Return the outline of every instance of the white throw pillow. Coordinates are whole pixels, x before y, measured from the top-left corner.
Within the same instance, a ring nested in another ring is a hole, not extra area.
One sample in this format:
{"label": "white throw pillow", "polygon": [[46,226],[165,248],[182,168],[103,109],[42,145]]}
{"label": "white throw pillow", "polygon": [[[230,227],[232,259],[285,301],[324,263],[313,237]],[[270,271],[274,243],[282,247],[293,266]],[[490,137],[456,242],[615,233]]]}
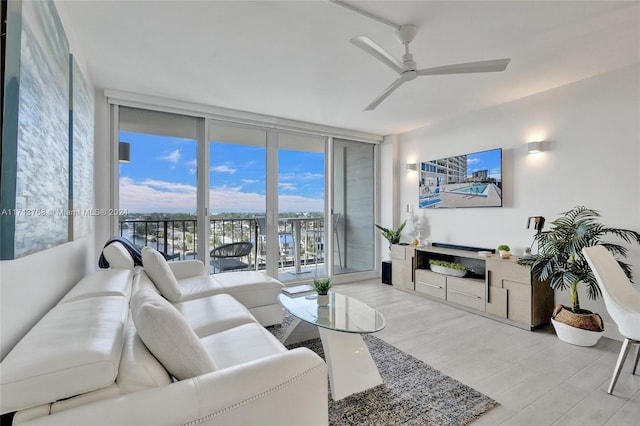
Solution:
{"label": "white throw pillow", "polygon": [[133,294],[131,301],[131,311],[134,324],[140,338],[150,351],[170,373],[179,380],[184,380],[214,371],[216,367],[215,363],[195,333],[175,307],[156,293],[146,288]]}
{"label": "white throw pillow", "polygon": [[105,258],[109,264],[110,268],[115,269],[134,269],[134,261],[132,257],[124,246],[119,242],[114,242],[104,247],[102,253]]}
{"label": "white throw pillow", "polygon": [[142,262],[146,272],[160,292],[164,296],[170,301],[176,303],[181,301],[182,294],[179,285],[164,256],[156,250],[146,246],[142,248]]}

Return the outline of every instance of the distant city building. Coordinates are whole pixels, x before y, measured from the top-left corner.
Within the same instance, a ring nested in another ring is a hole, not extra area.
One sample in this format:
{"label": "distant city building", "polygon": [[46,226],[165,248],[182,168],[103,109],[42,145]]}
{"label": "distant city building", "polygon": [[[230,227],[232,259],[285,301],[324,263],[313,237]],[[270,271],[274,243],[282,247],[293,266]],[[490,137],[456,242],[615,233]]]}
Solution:
{"label": "distant city building", "polygon": [[481,170],[475,171],[472,173],[472,177],[473,181],[486,181],[488,178],[488,170],[484,169],[486,170]]}

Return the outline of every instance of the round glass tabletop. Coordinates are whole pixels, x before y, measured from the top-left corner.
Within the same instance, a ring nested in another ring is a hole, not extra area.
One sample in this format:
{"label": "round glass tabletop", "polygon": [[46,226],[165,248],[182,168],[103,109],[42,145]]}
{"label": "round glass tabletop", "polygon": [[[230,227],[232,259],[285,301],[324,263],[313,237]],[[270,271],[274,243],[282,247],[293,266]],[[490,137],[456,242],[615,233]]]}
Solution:
{"label": "round glass tabletop", "polygon": [[285,309],[297,318],[320,327],[350,333],[372,333],[382,330],[386,325],[386,321],[382,314],[368,305],[352,297],[329,291],[329,306],[318,306],[316,294],[290,296],[283,293],[279,294],[279,300]]}

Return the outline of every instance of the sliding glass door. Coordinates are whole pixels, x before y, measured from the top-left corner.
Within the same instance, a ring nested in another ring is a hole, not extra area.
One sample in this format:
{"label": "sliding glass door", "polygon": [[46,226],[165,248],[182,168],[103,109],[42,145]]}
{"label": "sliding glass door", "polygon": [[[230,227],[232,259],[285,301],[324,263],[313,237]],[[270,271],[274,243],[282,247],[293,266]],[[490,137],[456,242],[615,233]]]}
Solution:
{"label": "sliding glass door", "polygon": [[[149,245],[164,253],[169,260],[197,258],[205,262],[211,274],[239,269],[260,270],[285,282],[306,282],[318,277],[374,270],[375,239],[374,226],[374,145],[299,132],[120,106],[114,106],[114,149],[120,141],[122,159],[114,170],[114,205],[125,211],[117,225],[117,233],[128,238],[138,246]],[[232,260],[223,261],[219,251],[228,245],[246,248]]]}
{"label": "sliding glass door", "polygon": [[[210,256],[210,272],[215,273],[244,268],[249,269],[266,270],[268,261],[272,255],[267,251],[266,208],[266,156],[267,133],[265,129],[243,126],[234,126],[217,122],[211,122],[209,128],[209,246],[214,256]],[[246,248],[245,252],[235,251],[240,255],[228,263],[216,258],[216,250],[222,250],[222,246],[238,251]]]}
{"label": "sliding glass door", "polygon": [[278,277],[282,282],[308,280],[314,277],[327,275],[325,264],[326,255],[325,172],[325,154],[326,138],[322,137],[280,132],[277,136],[278,146],[278,201],[279,223],[278,229],[279,267]]}

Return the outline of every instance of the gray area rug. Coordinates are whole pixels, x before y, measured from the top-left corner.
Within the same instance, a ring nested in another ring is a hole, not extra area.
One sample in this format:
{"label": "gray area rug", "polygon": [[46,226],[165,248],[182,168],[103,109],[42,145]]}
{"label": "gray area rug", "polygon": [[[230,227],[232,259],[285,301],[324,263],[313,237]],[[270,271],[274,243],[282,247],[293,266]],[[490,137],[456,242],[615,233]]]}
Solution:
{"label": "gray area rug", "polygon": [[[366,391],[355,394],[336,402],[329,398],[329,423],[333,425],[466,425],[499,404],[485,395],[434,369],[418,359],[371,335],[362,335],[378,368],[384,383]],[[309,348],[324,358],[323,348],[320,339],[315,339],[289,346],[291,348],[301,346]],[[281,337],[290,318],[286,318],[283,326],[269,327],[270,331],[277,337]]]}

